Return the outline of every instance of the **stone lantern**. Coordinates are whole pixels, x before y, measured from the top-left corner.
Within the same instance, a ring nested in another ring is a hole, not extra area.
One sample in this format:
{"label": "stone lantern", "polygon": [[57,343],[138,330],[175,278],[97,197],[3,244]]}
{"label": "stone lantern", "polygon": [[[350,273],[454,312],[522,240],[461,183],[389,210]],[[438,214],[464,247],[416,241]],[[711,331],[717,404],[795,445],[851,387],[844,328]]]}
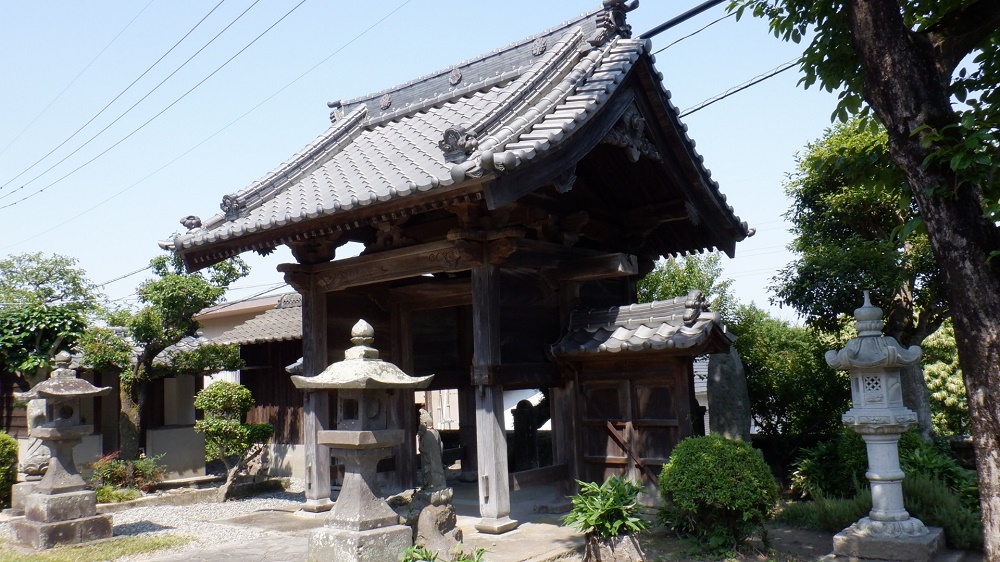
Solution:
{"label": "stone lantern", "polygon": [[337,430],[319,431],[317,442],[328,446],[332,454],[345,464],[345,475],[339,496],[328,516],[324,527],[314,532],[309,541],[308,560],[323,560],[379,562],[398,559],[404,549],[412,545],[411,528],[399,524],[399,517],[384,500],[373,493],[378,461],[391,455],[391,448],[408,439],[403,429],[388,429],[389,390],[426,388],[433,376],[411,377],[394,365],[379,359],[378,351],[370,346],[374,340],[374,329],[362,319],[352,329],[352,347],[345,352],[345,360],[332,364],[317,376],[291,376],[292,382],[298,388],[310,391],[337,390]]}
{"label": "stone lantern", "polygon": [[43,478],[33,485],[32,491],[24,499],[25,518],[11,521],[18,542],[37,549],[49,548],[58,544],[70,544],[108,538],[112,533],[111,515],[96,515],[96,493],[85,489],[87,484],[77,470],[73,458],[73,449],[84,437],[93,433],[93,425],[81,425],[80,412],[81,399],[108,394],[110,387],[96,387],[87,381],[77,378],[75,369],[70,368],[71,357],[65,350],[55,357],[56,367],[47,379],[25,393],[15,393],[15,398],[22,401],[44,399],[46,404],[45,421],[32,429],[30,435],[41,440],[51,451],[51,458]]}
{"label": "stone lantern", "polygon": [[869,293],[865,290],[863,306],[855,310],[857,337],[850,340],[842,350],[826,352],[826,361],[832,368],[850,371],[852,406],[842,417],[844,424],[861,434],[866,444],[869,466],[866,476],[870,482],[873,507],[869,514],[834,537],[834,553],[837,557],[913,561],[930,560],[941,547],[943,540],[941,528],[928,528],[918,519],[911,517],[904,507],[902,488],[903,473],[899,465],[898,442],[901,434],[917,421],[917,414],[903,405],[900,368],[918,364],[923,354],[918,345],[903,349],[894,338],[883,335],[882,310],[870,304]]}

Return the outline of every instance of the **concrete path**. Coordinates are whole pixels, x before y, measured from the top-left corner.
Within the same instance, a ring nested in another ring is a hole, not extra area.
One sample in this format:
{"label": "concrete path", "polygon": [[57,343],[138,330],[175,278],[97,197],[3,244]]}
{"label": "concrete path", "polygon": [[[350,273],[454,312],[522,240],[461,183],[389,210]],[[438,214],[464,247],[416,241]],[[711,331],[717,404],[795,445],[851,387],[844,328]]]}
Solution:
{"label": "concrete path", "polygon": [[[474,526],[478,519],[478,500],[475,485],[458,485],[453,502],[464,537],[463,544],[466,551],[479,547],[487,550],[486,559],[491,562],[535,562],[582,559],[575,553],[581,551],[584,543],[582,535],[559,524],[560,515],[544,512],[565,509],[566,501],[553,487],[541,486],[512,492],[512,517],[520,522],[517,528],[501,535],[480,534]],[[281,536],[276,537],[270,534],[247,544],[228,544],[146,558],[153,562],[217,562],[229,560],[268,562],[297,562],[305,559],[310,532],[324,523],[323,517],[310,516],[306,517],[285,511],[259,511],[252,514],[216,522],[280,532]]]}

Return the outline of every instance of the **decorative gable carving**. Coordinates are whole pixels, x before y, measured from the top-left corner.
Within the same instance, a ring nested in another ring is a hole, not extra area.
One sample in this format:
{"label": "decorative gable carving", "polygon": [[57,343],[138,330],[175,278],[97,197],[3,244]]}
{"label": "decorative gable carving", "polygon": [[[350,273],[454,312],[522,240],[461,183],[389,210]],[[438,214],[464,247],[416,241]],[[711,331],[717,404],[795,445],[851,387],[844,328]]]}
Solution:
{"label": "decorative gable carving", "polygon": [[654,145],[644,136],[645,120],[636,106],[632,105],[625,112],[619,121],[602,141],[604,143],[625,148],[630,161],[637,162],[643,156],[656,161],[662,161],[662,156]]}
{"label": "decorative gable carving", "polygon": [[438,145],[443,152],[446,161],[452,163],[464,161],[478,146],[478,140],[466,130],[466,126],[461,125],[447,128],[442,139]]}

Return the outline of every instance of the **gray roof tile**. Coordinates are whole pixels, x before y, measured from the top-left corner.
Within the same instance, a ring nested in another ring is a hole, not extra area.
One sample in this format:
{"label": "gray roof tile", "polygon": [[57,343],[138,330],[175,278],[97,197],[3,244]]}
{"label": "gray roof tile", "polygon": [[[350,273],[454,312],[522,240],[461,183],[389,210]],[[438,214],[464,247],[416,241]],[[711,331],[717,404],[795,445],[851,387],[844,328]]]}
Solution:
{"label": "gray roof tile", "polygon": [[[597,10],[507,47],[399,86],[346,102],[334,112],[341,115],[326,132],[272,172],[236,194],[226,196],[221,212],[173,241],[174,250],[182,253],[299,221],[341,213],[348,210],[478,179],[497,170],[509,170],[567,142],[610,96],[650,45],[647,41],[616,37],[591,50],[586,41],[595,34]],[[457,162],[448,162],[439,143],[448,127],[464,126],[478,141],[478,148]],[[537,39],[545,39],[546,47],[537,57],[531,50]],[[460,83],[449,82],[456,67],[462,74]],[[379,101],[387,94],[393,101],[387,108]],[[701,168],[707,183],[710,172]],[[710,184],[718,197],[717,184]]]}
{"label": "gray roof tile", "polygon": [[680,349],[695,348],[707,340],[713,330],[726,331],[718,314],[702,309],[700,302],[692,302],[689,295],[668,300],[603,309],[577,310],[572,313],[568,332],[551,348],[555,356],[570,356],[611,352]]}
{"label": "gray roof tile", "polygon": [[275,308],[268,310],[212,339],[212,343],[245,345],[250,344],[301,339],[302,335],[301,310],[301,296],[297,293],[290,293],[282,296]]}

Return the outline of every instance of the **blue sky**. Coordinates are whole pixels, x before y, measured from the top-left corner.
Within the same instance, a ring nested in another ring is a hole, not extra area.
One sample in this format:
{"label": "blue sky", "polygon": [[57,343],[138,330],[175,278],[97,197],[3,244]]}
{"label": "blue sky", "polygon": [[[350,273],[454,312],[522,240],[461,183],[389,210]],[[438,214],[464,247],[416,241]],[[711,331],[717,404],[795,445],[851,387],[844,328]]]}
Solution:
{"label": "blue sky", "polygon": [[[195,86],[293,8],[301,0],[224,0],[188,38],[75,137],[31,169],[26,169],[80,128],[192,28],[219,2],[156,0],[84,2],[66,1],[4,3],[0,13],[0,61],[5,83],[0,92],[0,186],[0,237],[0,255],[38,251],[75,256],[94,282],[102,283],[144,267],[159,250],[155,242],[181,230],[179,218],[192,214],[207,218],[218,211],[222,195],[240,190],[299,151],[329,126],[327,101],[347,99],[393,86],[524,38],[600,5],[599,0],[468,2],[445,0],[370,0],[364,3],[307,0],[201,85]],[[797,87],[797,69],[790,70],[684,118],[701,154],[737,213],[758,232],[738,246],[736,259],[724,263],[740,300],[766,305],[769,280],[791,257],[783,247],[791,240],[781,216],[789,206],[781,188],[786,174],[794,169],[794,155],[829,126],[835,95]],[[678,108],[685,110],[797,57],[800,47],[775,40],[761,20],[728,18],[656,55],[657,64]],[[282,281],[275,265],[294,260],[282,249],[267,258],[246,254],[254,272],[230,293],[230,300],[254,295]],[[644,0],[628,19],[637,35],[697,5],[700,1]],[[653,38],[654,52],[725,15],[722,5]],[[104,286],[109,297],[127,303],[143,273]],[[247,13],[146,99],[138,101],[247,8]],[[135,108],[74,154],[70,153],[136,103]],[[772,309],[783,318],[794,319],[792,311]],[[108,149],[151,119],[148,124]]]}

